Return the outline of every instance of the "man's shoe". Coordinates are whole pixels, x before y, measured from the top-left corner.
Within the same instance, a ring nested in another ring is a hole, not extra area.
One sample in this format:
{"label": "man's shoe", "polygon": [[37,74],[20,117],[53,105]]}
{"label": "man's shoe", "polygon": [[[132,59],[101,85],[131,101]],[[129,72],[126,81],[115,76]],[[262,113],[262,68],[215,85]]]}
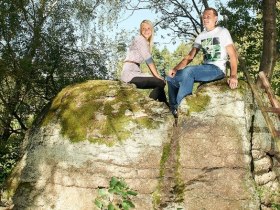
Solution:
{"label": "man's shoe", "polygon": [[177,109],[174,109],[171,111],[174,117],[174,118],[178,118],[178,113]]}

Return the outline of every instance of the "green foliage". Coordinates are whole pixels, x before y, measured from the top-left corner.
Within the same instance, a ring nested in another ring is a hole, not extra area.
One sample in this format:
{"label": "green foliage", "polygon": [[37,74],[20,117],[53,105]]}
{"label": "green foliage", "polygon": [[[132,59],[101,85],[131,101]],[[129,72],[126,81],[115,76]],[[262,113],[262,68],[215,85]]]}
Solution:
{"label": "green foliage", "polygon": [[[163,77],[168,74],[169,70],[174,67],[188,54],[191,49],[192,45],[190,44],[186,44],[182,42],[177,48],[174,52],[170,52],[166,47],[162,50],[161,51],[157,48],[153,46],[153,59],[156,65],[159,72]],[[200,52],[192,62],[192,65],[201,64],[203,58],[201,53]],[[149,72],[148,67],[145,65],[142,66],[143,71],[148,72]]]}
{"label": "green foliage", "polygon": [[104,210],[128,210],[134,208],[135,208],[135,206],[132,201],[131,198],[132,196],[136,196],[137,192],[131,190],[128,186],[123,179],[119,179],[115,177],[112,177],[109,184],[109,188],[107,189],[103,188],[99,188],[98,191],[98,195],[96,199],[95,200],[95,204],[99,209]]}
{"label": "green foliage", "polygon": [[[92,79],[108,79],[113,77],[112,70],[107,68],[113,62],[107,57],[116,54],[111,47],[111,40],[103,34],[100,18],[107,20],[106,24],[113,23],[118,15],[123,1],[67,0],[63,1],[51,0],[47,1],[13,0],[2,0],[0,4],[0,111],[0,142],[3,146],[12,144],[12,139],[14,135],[21,140],[30,127],[33,119],[40,113],[43,108],[61,89],[70,84]],[[6,167],[5,162],[9,162],[15,156],[7,156],[5,152],[2,157],[1,162],[1,168],[5,167],[3,176],[6,177],[10,169],[10,164]],[[112,11],[108,13],[103,11],[108,9]],[[117,56],[112,56],[113,60]]]}
{"label": "green foliage", "polygon": [[[0,83],[1,87],[0,94],[0,134],[3,140],[7,141],[10,136],[15,133],[23,135],[30,125],[29,122],[30,116],[36,116],[47,103],[64,87],[70,84],[83,81],[90,79],[107,79],[111,77],[112,73],[105,66],[111,64],[108,59],[110,49],[108,47],[110,40],[99,31],[97,21],[100,15],[105,19],[107,13],[99,14],[99,10],[104,10],[108,8],[115,11],[109,14],[112,23],[120,8],[121,2],[117,1],[108,1],[104,2],[87,0],[85,1],[78,0],[74,1],[28,1],[5,0],[0,2],[0,65],[1,71]],[[84,31],[83,35],[78,34],[81,30],[80,25],[88,29],[95,35],[89,36],[89,32]],[[90,44],[85,45],[81,45],[85,39],[84,35],[91,39]]]}
{"label": "green foliage", "polygon": [[220,8],[220,13],[228,18],[220,23],[225,25],[229,30],[235,43],[240,57],[245,61],[247,66],[252,70],[258,72],[261,57],[262,45],[262,36],[263,32],[260,2],[256,0],[246,1],[246,2],[235,0],[230,2],[225,6]]}
{"label": "green foliage", "polygon": [[15,138],[14,135],[7,144],[0,144],[0,192],[1,190],[1,186],[17,162],[17,161],[20,157],[20,147],[21,139]]}
{"label": "green foliage", "polygon": [[273,210],[280,210],[280,204],[272,204],[271,207]]}
{"label": "green foliage", "polygon": [[[224,26],[229,29],[238,51],[240,60],[242,59],[246,65],[249,72],[255,76],[257,76],[262,56],[263,36],[263,19],[262,21],[263,8],[262,1],[256,0],[243,1],[237,0],[233,0],[226,3],[215,4],[219,14],[219,25]],[[204,9],[209,6],[207,1],[192,1],[192,3],[181,1],[172,2],[160,0],[152,0],[149,4],[145,3],[141,4],[142,8],[153,8],[159,18],[155,26],[164,29],[170,29],[173,33],[168,33],[168,37],[173,37],[174,41],[183,40],[188,43],[192,41],[203,29],[202,21],[199,17]],[[279,47],[280,39],[280,2],[276,1],[276,12],[277,42]],[[275,68],[272,80],[272,86],[277,94],[279,94],[279,67],[275,67]],[[160,70],[169,68],[169,62],[167,59],[168,65],[162,66],[165,61],[163,55],[161,54],[156,56],[161,60],[158,65]],[[140,5],[136,7],[131,6],[131,9],[137,9]],[[194,61],[193,64],[197,64]]]}
{"label": "green foliage", "polygon": [[[1,0],[0,5],[0,114],[1,173],[0,180],[7,176],[18,157],[15,153],[18,147],[14,143],[13,138],[22,139],[26,131],[30,128],[32,121],[47,103],[51,101],[56,94],[67,85],[93,79],[112,79],[119,78],[120,69],[122,65],[119,61],[123,60],[127,46],[127,31],[121,31],[115,38],[115,44],[104,32],[115,28],[114,22],[122,15],[122,8],[129,8],[125,1],[120,0],[114,1],[110,0],[100,1],[91,0],[59,1]],[[185,41],[172,54],[166,47],[161,51],[154,47],[153,57],[160,73],[167,74],[170,68],[174,67],[188,52],[191,46],[188,41],[192,42],[193,38],[203,29],[200,17],[201,11],[206,7],[207,1],[179,2],[162,1],[155,0],[145,4],[148,8],[152,8],[165,21],[159,21],[157,26],[164,28],[170,28],[174,33],[167,36],[174,36],[176,41],[181,38]],[[238,49],[239,55],[245,62],[251,74],[256,76],[261,57],[262,45],[262,6],[260,1],[256,0],[243,1],[232,0],[225,7],[220,6],[218,10],[221,16],[228,17],[219,23],[228,28]],[[280,96],[280,64],[278,58],[271,83],[276,94]],[[280,2],[277,0],[277,40],[280,44]],[[191,64],[199,64],[202,58],[200,54]],[[111,70],[119,65],[118,73]],[[150,72],[144,64],[144,71]],[[112,115],[111,124],[115,121]],[[74,128],[68,125],[69,130]]]}
{"label": "green foliage", "polygon": [[[1,42],[0,49],[1,87],[0,94],[0,132],[3,142],[7,141],[12,134],[23,135],[30,126],[32,122],[30,122],[31,116],[36,116],[47,103],[64,87],[72,83],[84,81],[90,79],[107,79],[114,76],[105,66],[114,64],[111,59],[115,59],[117,53],[113,52],[110,41],[99,29],[96,19],[101,18],[106,19],[106,14],[104,11],[110,9],[111,11],[106,23],[113,23],[118,12],[121,7],[121,1],[68,1],[50,1],[42,1],[32,4],[33,1],[1,1],[0,14],[1,18],[0,25],[0,36]],[[91,38],[90,45],[84,46],[79,46],[79,42],[84,43],[86,38]],[[82,35],[76,32],[82,30]]]}
{"label": "green foliage", "polygon": [[[236,44],[239,54],[240,59],[242,59],[244,63],[247,67],[249,72],[256,77],[258,73],[262,54],[263,38],[263,10],[261,1],[256,0],[244,1],[237,0],[233,0],[228,2],[226,6],[220,6],[219,9],[220,13],[227,18],[220,23],[227,27],[231,33],[233,39]],[[278,86],[279,82],[278,78],[279,72],[279,68],[276,64],[272,81],[272,86],[278,95],[279,93]],[[278,24],[280,20],[280,3],[277,2],[276,10],[277,18],[276,16],[277,38],[277,42],[280,43],[280,25]],[[279,61],[278,64],[279,67]]]}
{"label": "green foliage", "polygon": [[168,33],[167,36],[170,37],[174,37],[173,41],[175,42],[179,39],[186,41],[195,38],[197,34],[201,32],[203,29],[202,23],[200,18],[199,18],[204,8],[207,7],[207,1],[203,1],[195,0],[191,3],[187,1],[174,1],[156,0],[152,0],[147,8],[152,8],[158,15],[160,18],[157,25],[163,29],[169,29],[175,33]]}

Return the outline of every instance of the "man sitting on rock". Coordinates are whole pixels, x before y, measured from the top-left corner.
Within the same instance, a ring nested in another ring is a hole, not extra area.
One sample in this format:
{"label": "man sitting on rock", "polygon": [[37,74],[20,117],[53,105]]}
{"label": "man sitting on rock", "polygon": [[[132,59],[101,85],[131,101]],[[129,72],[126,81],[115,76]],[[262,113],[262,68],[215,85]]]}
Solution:
{"label": "man sitting on rock", "polygon": [[[193,93],[192,92],[194,82],[208,82],[224,78],[226,71],[226,64],[229,55],[231,73],[230,71],[230,78],[228,79],[228,83],[231,89],[237,88],[238,83],[237,74],[237,66],[238,60],[236,51],[229,31],[225,28],[217,26],[216,25],[218,18],[218,14],[216,10],[212,8],[206,8],[203,13],[202,19],[205,30],[199,34],[195,40],[192,48],[188,55],[185,56],[181,62],[169,71],[167,78],[168,86],[169,102],[173,116],[177,119],[178,115],[177,110],[179,105],[183,98]],[[204,56],[204,63],[201,65],[191,66],[187,66],[195,57],[200,49],[202,49]]]}

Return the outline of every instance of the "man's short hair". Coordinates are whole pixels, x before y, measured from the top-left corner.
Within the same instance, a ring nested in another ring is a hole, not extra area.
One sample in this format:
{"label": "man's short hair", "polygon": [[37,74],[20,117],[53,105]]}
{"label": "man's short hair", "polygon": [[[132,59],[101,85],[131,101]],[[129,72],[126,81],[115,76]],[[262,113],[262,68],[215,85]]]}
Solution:
{"label": "man's short hair", "polygon": [[206,7],[203,13],[206,11],[213,11],[213,14],[216,16],[218,16],[218,14],[217,10],[211,7],[208,7],[207,9]]}

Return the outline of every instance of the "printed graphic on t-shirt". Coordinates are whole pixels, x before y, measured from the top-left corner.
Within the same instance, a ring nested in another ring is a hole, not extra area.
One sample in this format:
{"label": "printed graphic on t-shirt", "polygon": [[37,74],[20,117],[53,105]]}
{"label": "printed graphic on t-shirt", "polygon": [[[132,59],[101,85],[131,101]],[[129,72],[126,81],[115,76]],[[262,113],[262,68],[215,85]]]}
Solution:
{"label": "printed graphic on t-shirt", "polygon": [[213,38],[209,38],[202,40],[201,39],[202,48],[204,56],[204,60],[209,62],[210,61],[216,61],[221,59],[221,49],[219,37],[215,37]]}

